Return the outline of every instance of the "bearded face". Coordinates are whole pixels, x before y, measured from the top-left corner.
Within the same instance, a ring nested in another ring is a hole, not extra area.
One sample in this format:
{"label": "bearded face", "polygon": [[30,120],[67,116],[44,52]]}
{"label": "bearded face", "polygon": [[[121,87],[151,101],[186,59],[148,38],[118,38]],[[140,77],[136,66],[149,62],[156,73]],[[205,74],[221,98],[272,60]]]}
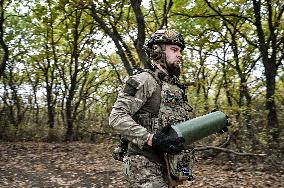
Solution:
{"label": "bearded face", "polygon": [[181,72],[180,65],[175,64],[171,63],[170,64],[167,60],[166,64],[167,62],[167,70],[170,76],[176,76],[177,78],[179,77]]}
{"label": "bearded face", "polygon": [[179,46],[175,45],[166,45],[165,49],[166,59],[166,68],[170,76],[174,76],[179,77],[181,72],[180,65],[182,61],[181,48]]}

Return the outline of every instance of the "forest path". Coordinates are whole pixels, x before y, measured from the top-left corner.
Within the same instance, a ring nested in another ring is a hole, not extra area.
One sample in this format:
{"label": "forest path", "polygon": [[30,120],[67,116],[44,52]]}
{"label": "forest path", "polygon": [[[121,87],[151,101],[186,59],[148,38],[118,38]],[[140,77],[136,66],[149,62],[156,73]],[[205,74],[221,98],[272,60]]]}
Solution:
{"label": "forest path", "polygon": [[[68,143],[7,142],[0,142],[0,187],[6,188],[45,187],[49,187],[53,188],[57,187],[88,188],[94,187],[96,188],[127,187],[121,168],[121,163],[114,160],[111,155],[114,145],[109,143],[102,143],[98,144],[74,142]],[[178,188],[191,187],[232,187],[236,188],[247,187],[284,187],[284,175],[283,171],[273,172],[260,168],[256,169],[246,165],[229,163],[221,164],[216,164],[209,160],[200,160],[194,170],[195,180],[191,182],[187,182]]]}

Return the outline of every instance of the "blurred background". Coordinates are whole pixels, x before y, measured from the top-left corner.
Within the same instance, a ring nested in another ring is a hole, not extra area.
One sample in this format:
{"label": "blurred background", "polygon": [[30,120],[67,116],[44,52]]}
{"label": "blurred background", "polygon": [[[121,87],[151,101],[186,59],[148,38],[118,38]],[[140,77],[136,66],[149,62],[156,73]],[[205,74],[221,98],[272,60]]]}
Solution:
{"label": "blurred background", "polygon": [[[216,146],[240,152],[259,153],[269,154],[264,160],[271,165],[280,166],[283,159],[284,121],[284,74],[283,61],[284,43],[283,2],[279,1],[236,0],[222,1],[197,0],[193,1],[181,0],[124,0],[118,1],[92,0],[28,0],[22,1],[0,0],[0,140],[5,141],[25,141],[48,142],[78,141],[95,143],[105,140],[117,140],[117,136],[108,125],[108,116],[119,91],[127,78],[138,68],[149,68],[149,61],[143,49],[143,45],[153,32],[162,27],[168,27],[182,33],[186,42],[184,53],[181,82],[188,83],[187,95],[189,103],[193,108],[195,116],[203,115],[215,109],[225,112],[233,122],[228,134],[211,136],[198,143],[202,146]],[[219,155],[220,150],[209,150],[201,155],[206,158]],[[227,154],[226,159],[233,160],[235,155]]]}

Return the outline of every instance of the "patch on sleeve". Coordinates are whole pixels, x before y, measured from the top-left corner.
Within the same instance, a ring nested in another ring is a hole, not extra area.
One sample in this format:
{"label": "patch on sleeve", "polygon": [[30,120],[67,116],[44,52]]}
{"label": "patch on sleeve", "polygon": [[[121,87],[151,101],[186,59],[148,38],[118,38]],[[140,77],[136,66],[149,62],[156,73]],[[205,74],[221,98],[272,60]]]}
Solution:
{"label": "patch on sleeve", "polygon": [[138,90],[139,82],[133,79],[134,78],[129,78],[126,83],[124,88],[123,92],[130,95],[131,96],[135,96],[135,95]]}

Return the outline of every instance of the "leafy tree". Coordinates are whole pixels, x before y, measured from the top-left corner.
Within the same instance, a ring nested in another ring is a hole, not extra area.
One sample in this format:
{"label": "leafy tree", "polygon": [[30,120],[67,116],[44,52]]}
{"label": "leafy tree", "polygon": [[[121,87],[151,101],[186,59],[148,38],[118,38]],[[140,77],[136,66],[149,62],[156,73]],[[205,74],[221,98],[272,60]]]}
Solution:
{"label": "leafy tree", "polygon": [[[250,106],[251,101],[251,97],[249,94],[248,83],[251,73],[255,65],[260,59],[263,65],[266,81],[266,108],[268,111],[268,124],[272,131],[271,134],[274,142],[277,142],[279,131],[279,124],[277,118],[276,105],[274,100],[275,88],[275,81],[278,68],[283,57],[281,50],[283,43],[283,38],[281,30],[280,20],[283,14],[283,5],[277,1],[266,1],[262,3],[259,1],[232,1],[234,2],[217,1],[213,2],[205,0],[201,0],[194,3],[187,3],[183,1],[178,1],[177,4],[179,5],[183,4],[184,9],[174,10],[174,16],[183,21],[180,27],[184,26],[193,29],[188,31],[189,34],[194,34],[194,27],[198,24],[201,29],[216,36],[213,39],[223,35],[223,41],[230,45],[231,52],[233,59],[226,62],[235,70],[239,77],[240,81],[239,104],[241,105],[245,98],[246,106]],[[204,44],[210,44],[212,40],[207,36],[207,40]],[[223,32],[227,31],[228,36],[224,36]]]}

